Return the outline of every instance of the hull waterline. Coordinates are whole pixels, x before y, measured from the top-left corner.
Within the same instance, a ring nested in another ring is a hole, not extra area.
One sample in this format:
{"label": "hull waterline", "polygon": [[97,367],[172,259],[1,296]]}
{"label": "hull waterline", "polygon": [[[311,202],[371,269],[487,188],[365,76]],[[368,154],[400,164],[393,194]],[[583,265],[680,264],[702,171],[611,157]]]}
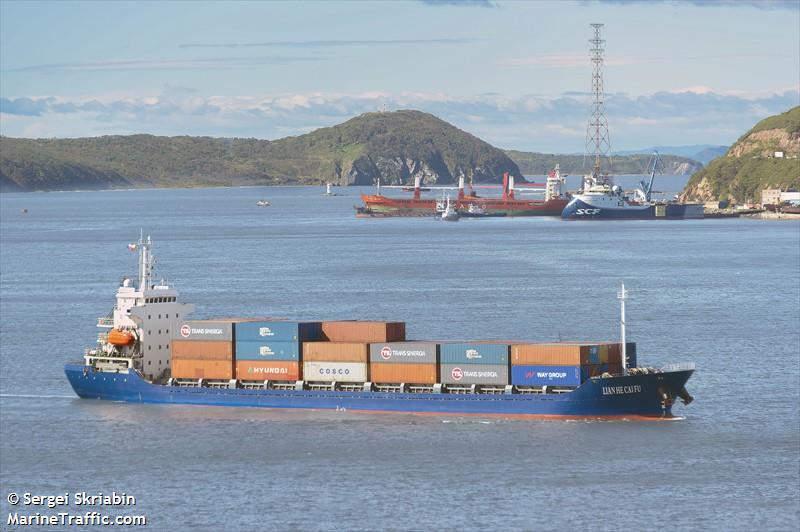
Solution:
{"label": "hull waterline", "polygon": [[689,370],[590,379],[572,392],[557,394],[437,394],[288,390],[260,390],[169,386],[153,384],[144,380],[137,372],[111,373],[94,371],[89,367],[76,364],[65,366],[65,374],[76,393],[80,398],[140,403],[300,409],[338,410],[449,415],[469,415],[557,419],[672,419],[671,401],[663,402],[664,393],[673,398],[681,392],[693,371]]}

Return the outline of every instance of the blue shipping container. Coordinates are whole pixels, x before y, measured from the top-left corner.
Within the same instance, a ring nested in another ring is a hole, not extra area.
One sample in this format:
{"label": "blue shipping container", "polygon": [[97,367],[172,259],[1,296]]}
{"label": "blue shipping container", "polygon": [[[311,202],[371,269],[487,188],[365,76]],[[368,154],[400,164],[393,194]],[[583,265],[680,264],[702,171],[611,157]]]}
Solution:
{"label": "blue shipping container", "polygon": [[520,386],[577,386],[582,383],[581,366],[560,366],[525,365],[521,366],[512,366],[512,384]]}
{"label": "blue shipping container", "polygon": [[257,341],[237,341],[235,344],[235,356],[236,360],[256,360],[263,361],[267,360],[284,361],[300,361],[301,343],[297,342],[279,342]]}
{"label": "blue shipping container", "polygon": [[321,322],[269,321],[258,321],[256,322],[243,322],[235,324],[235,341],[256,341],[285,342],[294,341],[298,342],[309,341],[318,341],[321,337]]}
{"label": "blue shipping container", "polygon": [[488,343],[451,343],[446,344],[440,344],[440,364],[482,364],[487,365],[508,364],[509,360],[509,344]]}

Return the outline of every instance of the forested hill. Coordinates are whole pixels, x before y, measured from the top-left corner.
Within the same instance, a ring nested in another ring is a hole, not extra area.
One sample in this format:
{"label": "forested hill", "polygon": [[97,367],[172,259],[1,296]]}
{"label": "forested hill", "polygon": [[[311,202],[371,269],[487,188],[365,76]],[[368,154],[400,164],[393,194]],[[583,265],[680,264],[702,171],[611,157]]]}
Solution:
{"label": "forested hill", "polygon": [[800,188],[800,105],[778,115],[771,116],[759,122],[730,148],[725,155],[710,162],[708,166],[692,176],[682,194],[682,199],[702,201],[724,199],[740,202],[751,201],[760,202],[762,190],[766,188],[779,188],[783,190]]}
{"label": "forested hill", "polygon": [[477,182],[498,182],[505,171],[520,178],[519,168],[504,152],[430,114],[402,109],[394,112],[366,113],[335,126],[316,130],[308,134],[271,141],[254,139],[139,135],[65,139],[36,139],[0,138],[0,188],[6,191],[93,189],[125,187],[167,187],[241,185],[320,184],[330,181],[338,184],[372,185],[379,177],[384,184],[408,183],[418,175],[427,183],[454,183],[462,176]]}

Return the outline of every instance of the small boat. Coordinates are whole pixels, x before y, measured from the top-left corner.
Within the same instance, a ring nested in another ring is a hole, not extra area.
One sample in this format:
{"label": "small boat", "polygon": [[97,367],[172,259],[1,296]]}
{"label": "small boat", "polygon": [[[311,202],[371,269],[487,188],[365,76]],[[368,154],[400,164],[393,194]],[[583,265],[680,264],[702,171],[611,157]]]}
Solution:
{"label": "small boat", "polygon": [[271,206],[271,203],[269,201],[265,200],[260,200],[258,201],[257,201],[256,205],[262,207],[266,207]]}
{"label": "small boat", "polygon": [[487,211],[484,206],[474,203],[467,204],[466,210],[459,210],[460,217],[471,218],[504,217],[507,213],[500,211]]}
{"label": "small boat", "polygon": [[332,183],[328,182],[326,185],[326,191],[321,195],[326,196],[337,196],[338,194],[334,192],[332,192]]}
{"label": "small boat", "polygon": [[458,211],[452,206],[449,196],[447,196],[445,208],[441,215],[441,219],[444,221],[458,221],[460,218]]}

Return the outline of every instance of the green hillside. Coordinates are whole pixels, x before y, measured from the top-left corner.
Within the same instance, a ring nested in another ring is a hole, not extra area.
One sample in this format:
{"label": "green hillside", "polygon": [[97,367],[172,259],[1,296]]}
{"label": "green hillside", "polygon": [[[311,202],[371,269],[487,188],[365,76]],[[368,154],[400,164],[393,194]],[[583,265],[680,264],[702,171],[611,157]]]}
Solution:
{"label": "green hillside", "polygon": [[34,139],[0,138],[0,187],[4,190],[57,190],[129,187],[307,184],[320,184],[330,181],[340,184],[372,185],[379,177],[384,184],[408,183],[418,174],[427,183],[452,183],[462,176],[476,181],[497,182],[505,171],[520,177],[519,168],[506,154],[483,141],[429,114],[417,111],[397,111],[388,113],[366,113],[336,126],[319,129],[308,134],[271,141],[253,139],[196,137],[161,137],[149,135],[112,136],[70,139]]}
{"label": "green hillside", "polygon": [[[682,199],[704,201],[722,199],[730,199],[737,202],[760,201],[762,190],[766,188],[795,189],[800,187],[800,106],[779,115],[766,118],[758,123],[732,146],[725,155],[710,162],[708,166],[692,176],[682,194]],[[776,152],[782,152],[783,157],[776,157]]]}

